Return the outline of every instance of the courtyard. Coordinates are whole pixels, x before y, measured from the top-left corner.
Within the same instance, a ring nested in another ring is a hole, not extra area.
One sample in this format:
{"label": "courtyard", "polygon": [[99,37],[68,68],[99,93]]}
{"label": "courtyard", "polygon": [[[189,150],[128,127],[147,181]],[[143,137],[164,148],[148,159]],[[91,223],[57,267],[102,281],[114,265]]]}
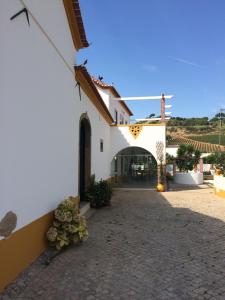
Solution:
{"label": "courtyard", "polygon": [[204,188],[181,190],[176,190],[160,194],[152,190],[124,189],[115,190],[112,201],[112,205],[92,213],[88,219],[90,238],[79,247],[71,247],[53,260],[49,266],[44,265],[44,255],[33,264],[0,296],[0,300],[18,299],[22,300],[35,299],[52,299],[57,300],[66,299],[76,300],[113,299],[155,299],[164,300],[187,299],[225,299],[225,201],[221,198],[215,196],[212,189],[206,186]]}

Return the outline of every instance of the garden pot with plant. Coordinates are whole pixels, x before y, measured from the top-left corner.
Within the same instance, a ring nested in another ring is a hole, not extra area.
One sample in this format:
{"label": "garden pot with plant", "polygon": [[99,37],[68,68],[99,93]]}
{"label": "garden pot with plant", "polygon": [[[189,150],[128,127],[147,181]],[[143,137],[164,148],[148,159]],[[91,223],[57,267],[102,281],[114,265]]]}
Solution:
{"label": "garden pot with plant", "polygon": [[91,184],[85,196],[86,201],[90,202],[90,206],[93,208],[100,208],[105,206],[109,206],[111,204],[112,190],[112,185],[106,180],[95,181],[95,177],[93,174],[92,177]]}
{"label": "garden pot with plant", "polygon": [[164,192],[166,190],[166,186],[164,170],[163,161],[163,154],[164,146],[163,142],[159,141],[156,144],[156,153],[158,161],[160,162],[159,169],[158,183],[156,187],[156,190],[159,192]]}
{"label": "garden pot with plant", "polygon": [[176,163],[179,169],[179,173],[177,171],[174,177],[174,181],[179,184],[195,185],[202,184],[203,182],[203,173],[197,171],[197,165],[199,162],[201,156],[201,152],[197,150],[196,151],[192,145],[181,144],[177,151]]}
{"label": "garden pot with plant", "polygon": [[47,230],[46,236],[50,246],[54,248],[59,251],[67,247],[72,244],[80,244],[84,240],[88,239],[88,234],[86,222],[84,217],[79,215],[79,209],[77,205],[72,201],[72,198],[68,198],[58,205],[54,212],[54,217],[52,226]]}

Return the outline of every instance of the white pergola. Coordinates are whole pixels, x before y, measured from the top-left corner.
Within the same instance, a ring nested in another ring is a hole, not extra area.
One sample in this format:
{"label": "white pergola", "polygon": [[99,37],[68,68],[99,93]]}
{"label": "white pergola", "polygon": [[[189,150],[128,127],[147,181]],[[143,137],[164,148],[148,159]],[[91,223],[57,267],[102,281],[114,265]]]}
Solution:
{"label": "white pergola", "polygon": [[136,121],[162,121],[169,120],[170,118],[171,112],[166,112],[165,109],[167,108],[171,108],[172,106],[171,104],[167,105],[165,104],[165,100],[170,100],[175,96],[171,95],[166,95],[162,94],[161,96],[153,96],[135,97],[129,97],[111,98],[111,100],[118,101],[143,101],[160,100],[161,102],[161,118],[151,118],[137,119],[133,119]]}
{"label": "white pergola", "polygon": [[162,94],[161,96],[152,96],[136,97],[126,97],[116,98],[112,98],[112,100],[116,100],[116,101],[120,100],[125,101],[131,101],[146,100],[161,100],[162,98],[167,99],[171,99],[175,96],[171,95],[166,95]]}

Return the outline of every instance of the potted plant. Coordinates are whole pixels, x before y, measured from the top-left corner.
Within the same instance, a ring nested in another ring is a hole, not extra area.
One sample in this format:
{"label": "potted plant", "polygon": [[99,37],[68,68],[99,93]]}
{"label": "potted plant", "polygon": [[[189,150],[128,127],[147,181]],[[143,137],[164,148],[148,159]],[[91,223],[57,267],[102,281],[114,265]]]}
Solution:
{"label": "potted plant", "polygon": [[215,152],[217,153],[213,153],[206,157],[205,156],[204,162],[210,164],[214,165],[215,171],[215,175],[222,175],[224,173],[225,169],[225,152],[219,152],[221,153]]}
{"label": "potted plant", "polygon": [[112,187],[111,183],[106,180],[95,181],[95,176],[93,176],[91,182],[91,184],[86,194],[85,195],[85,200],[89,202],[90,202],[90,206],[93,208],[100,208],[105,206],[109,206],[111,203],[112,191]]}
{"label": "potted plant", "polygon": [[156,190],[159,192],[164,192],[165,190],[165,177],[163,165],[163,152],[164,146],[163,142],[160,141],[156,143],[156,151],[157,157],[160,163],[159,177],[157,187],[156,185]]}
{"label": "potted plant", "polygon": [[54,212],[54,217],[53,222],[51,226],[47,231],[46,236],[50,246],[55,248],[58,252],[67,247],[71,244],[78,244],[87,239],[88,235],[87,227],[85,219],[83,216],[80,216],[78,207],[72,200],[72,196],[71,198],[66,199],[58,205]]}
{"label": "potted plant", "polygon": [[195,185],[202,184],[203,182],[203,173],[202,173],[197,170],[197,166],[200,159],[201,155],[200,151],[193,149],[195,148],[191,145],[181,144],[177,151],[176,163],[180,171],[176,173],[174,179],[176,183],[180,184]]}

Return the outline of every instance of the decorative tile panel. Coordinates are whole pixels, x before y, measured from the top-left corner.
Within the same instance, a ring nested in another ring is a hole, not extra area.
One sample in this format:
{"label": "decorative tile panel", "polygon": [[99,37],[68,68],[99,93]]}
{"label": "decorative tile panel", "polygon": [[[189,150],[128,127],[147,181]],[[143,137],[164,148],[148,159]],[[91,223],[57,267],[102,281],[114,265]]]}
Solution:
{"label": "decorative tile panel", "polygon": [[133,125],[129,125],[129,130],[133,137],[136,139],[139,135],[142,130],[143,125],[142,127],[142,125],[137,125],[131,124]]}

